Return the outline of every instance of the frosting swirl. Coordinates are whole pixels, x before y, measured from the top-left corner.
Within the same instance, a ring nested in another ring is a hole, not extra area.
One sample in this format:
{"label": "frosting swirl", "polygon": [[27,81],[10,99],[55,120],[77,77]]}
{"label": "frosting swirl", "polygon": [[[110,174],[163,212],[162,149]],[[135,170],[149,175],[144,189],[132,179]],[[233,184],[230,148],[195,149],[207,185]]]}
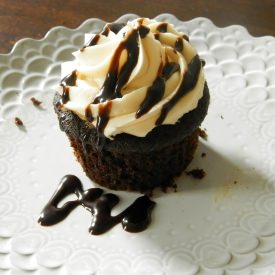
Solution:
{"label": "frosting swirl", "polygon": [[61,95],[61,105],[63,109],[72,111],[82,119],[87,121],[92,127],[96,127],[99,133],[111,139],[117,134],[126,133],[141,137],[143,137],[155,127],[162,124],[175,124],[182,116],[195,108],[203,94],[205,80],[200,60],[195,50],[190,44],[186,35],[175,30],[172,24],[164,22],[159,22],[145,18],[140,18],[129,22],[119,30],[112,24],[107,24],[100,34],[86,34],[85,39],[86,45],[78,51],[73,53],[75,61],[62,63],[62,76],[64,77],[58,90]]}

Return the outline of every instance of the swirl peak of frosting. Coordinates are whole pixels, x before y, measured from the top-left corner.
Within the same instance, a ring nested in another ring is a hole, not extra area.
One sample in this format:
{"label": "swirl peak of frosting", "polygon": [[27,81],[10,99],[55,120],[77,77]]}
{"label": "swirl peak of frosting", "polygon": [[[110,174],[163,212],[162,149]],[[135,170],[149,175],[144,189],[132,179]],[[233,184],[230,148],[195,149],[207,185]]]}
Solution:
{"label": "swirl peak of frosting", "polygon": [[85,34],[85,45],[78,51],[73,53],[75,61],[62,63],[62,73],[63,77],[58,91],[61,95],[61,105],[63,109],[72,111],[82,119],[88,122],[91,127],[96,127],[98,133],[112,139],[116,134],[125,133],[143,137],[155,127],[162,124],[175,124],[183,115],[196,108],[198,101],[202,97],[205,79],[201,67],[201,62],[195,50],[188,41],[188,37],[183,33],[176,31],[173,25],[165,22],[159,22],[145,18],[140,18],[124,24],[114,23],[106,24],[102,31],[96,34]]}

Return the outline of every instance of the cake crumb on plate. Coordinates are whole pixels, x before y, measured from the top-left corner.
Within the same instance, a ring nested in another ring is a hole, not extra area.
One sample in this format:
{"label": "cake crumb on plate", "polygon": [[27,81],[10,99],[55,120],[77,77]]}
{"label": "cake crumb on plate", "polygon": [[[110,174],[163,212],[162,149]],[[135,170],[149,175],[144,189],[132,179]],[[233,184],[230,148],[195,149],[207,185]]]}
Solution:
{"label": "cake crumb on plate", "polygon": [[17,118],[16,116],[14,120],[16,125],[19,126],[24,126],[24,124],[22,120],[18,117]]}
{"label": "cake crumb on plate", "polygon": [[191,176],[196,179],[201,179],[205,177],[206,176],[206,172],[202,169],[192,169],[194,170],[186,171],[186,172],[187,175]]}

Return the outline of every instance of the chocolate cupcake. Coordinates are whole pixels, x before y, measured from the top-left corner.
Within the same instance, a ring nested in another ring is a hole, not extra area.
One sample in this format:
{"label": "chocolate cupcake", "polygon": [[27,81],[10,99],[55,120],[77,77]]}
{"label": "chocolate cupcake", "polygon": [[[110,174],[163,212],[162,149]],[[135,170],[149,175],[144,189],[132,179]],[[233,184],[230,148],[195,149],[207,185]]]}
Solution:
{"label": "chocolate cupcake", "polygon": [[98,34],[86,35],[86,45],[74,53],[75,61],[64,63],[62,67],[63,78],[54,99],[55,110],[58,116],[61,130],[67,134],[76,157],[81,164],[88,177],[103,186],[118,190],[132,190],[145,191],[158,186],[170,185],[174,177],[179,175],[188,165],[192,159],[198,143],[199,127],[207,113],[209,102],[209,92],[203,73],[201,61],[196,51],[190,44],[186,35],[176,31],[171,24],[142,18],[123,24],[106,24],[103,30]]}

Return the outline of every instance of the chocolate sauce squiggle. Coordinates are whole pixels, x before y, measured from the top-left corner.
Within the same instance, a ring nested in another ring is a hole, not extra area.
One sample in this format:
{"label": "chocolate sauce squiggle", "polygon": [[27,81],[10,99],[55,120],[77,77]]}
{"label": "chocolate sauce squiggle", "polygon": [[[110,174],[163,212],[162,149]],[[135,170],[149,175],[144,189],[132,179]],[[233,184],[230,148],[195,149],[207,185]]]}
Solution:
{"label": "chocolate sauce squiggle", "polygon": [[93,46],[97,44],[100,38],[100,35],[108,36],[110,31],[115,32],[113,33],[118,33],[121,28],[125,26],[125,24],[123,23],[109,23],[111,24],[106,24],[104,28],[101,32],[97,34],[92,38],[91,39],[88,43],[81,48],[80,51],[83,52],[86,47],[88,47]]}
{"label": "chocolate sauce squiggle", "polygon": [[97,119],[96,130],[97,128],[98,138],[97,143],[98,149],[101,149],[103,146],[106,138],[103,133],[104,133],[104,130],[109,120],[109,115],[111,111],[112,103],[110,100],[106,102],[108,103],[100,103],[99,110],[99,114]]}
{"label": "chocolate sauce squiggle", "polygon": [[61,84],[69,86],[74,86],[76,85],[77,75],[76,70],[72,71],[69,75],[65,76],[61,81]]}
{"label": "chocolate sauce squiggle", "polygon": [[93,46],[97,44],[100,38],[100,34],[96,34],[92,39],[91,37],[91,40],[85,45],[79,50],[82,51],[87,47]]}
{"label": "chocolate sauce squiggle", "polygon": [[69,100],[69,87],[67,86],[75,86],[76,84],[77,76],[76,71],[75,69],[72,73],[64,77],[61,81],[61,85],[63,89],[63,92],[61,96],[61,102],[62,104],[66,104]]}
{"label": "chocolate sauce squiggle", "polygon": [[87,120],[87,121],[92,122],[93,122],[94,118],[90,107],[90,104],[86,106],[85,111],[85,116]]}
{"label": "chocolate sauce squiggle", "polygon": [[159,33],[155,33],[154,36],[156,40],[160,40],[160,34]]}
{"label": "chocolate sauce squiggle", "polygon": [[175,43],[175,48],[178,52],[182,52],[183,50],[184,45],[183,42],[182,38],[178,38]]}
{"label": "chocolate sauce squiggle", "polygon": [[[139,232],[145,230],[151,222],[151,212],[156,202],[151,201],[148,196],[142,196],[137,199],[126,209],[116,216],[111,216],[111,211],[114,206],[118,204],[119,199],[116,195],[111,193],[103,194],[103,190],[99,188],[91,188],[85,191],[83,189],[81,182],[76,176],[71,175],[67,175],[62,178],[57,189],[47,204],[42,211],[38,220],[41,225],[46,226],[54,225],[63,220],[78,206],[81,205],[92,214],[92,220],[91,225],[89,228],[89,232],[94,235],[98,235],[106,232],[119,223],[122,223],[123,229],[129,232]],[[70,194],[74,194],[77,196],[77,200],[66,202],[62,207],[58,207],[58,205],[64,198]]]}
{"label": "chocolate sauce squiggle", "polygon": [[[138,38],[138,30],[133,30],[125,40],[120,43],[116,50],[114,54],[105,80],[100,91],[100,94],[94,99],[93,103],[95,104],[109,100],[122,97],[121,92],[122,88],[128,80],[133,70],[137,63],[139,53]],[[119,63],[120,57],[124,49],[128,50],[127,51],[127,60],[119,72]]]}
{"label": "chocolate sauce squiggle", "polygon": [[161,72],[154,81],[152,86],[148,88],[145,98],[141,104],[140,107],[136,113],[136,118],[140,117],[146,113],[156,104],[162,99],[165,89],[165,82],[171,77],[173,73],[180,70],[180,68],[179,64],[175,63],[166,63],[164,67],[160,70]]}
{"label": "chocolate sauce squiggle", "polygon": [[185,34],[182,35],[183,39],[185,39],[188,43],[189,41],[189,37]]}
{"label": "chocolate sauce squiggle", "polygon": [[[111,108],[111,100],[115,98],[122,98],[121,91],[122,88],[128,80],[133,70],[137,63],[138,59],[139,52],[138,39],[138,30],[133,30],[126,40],[120,43],[120,44],[116,50],[112,59],[107,76],[104,82],[99,95],[94,99],[93,103],[95,104],[103,102],[108,101],[106,105],[100,105],[99,114],[97,120],[97,132],[103,137],[104,130],[107,124],[109,119],[109,115]],[[120,57],[124,49],[128,50],[127,51],[127,60],[119,72],[119,63]],[[98,138],[98,146],[101,139],[103,138]]]}
{"label": "chocolate sauce squiggle", "polygon": [[90,40],[87,44],[83,46],[83,47],[79,50],[83,52],[87,46],[88,47],[93,46],[97,44],[99,40],[101,35],[108,36],[108,35],[110,31],[109,24],[106,24],[102,31],[99,33],[95,35]]}
{"label": "chocolate sauce squiggle", "polygon": [[108,24],[111,31],[116,34],[127,24],[123,23],[113,22],[114,23],[110,23]]}
{"label": "chocolate sauce squiggle", "polygon": [[203,68],[204,67],[206,63],[205,60],[201,59],[200,58],[201,62]]}
{"label": "chocolate sauce squiggle", "polygon": [[159,24],[157,28],[157,31],[164,33],[168,31],[167,30],[168,24],[165,22],[163,22]]}
{"label": "chocolate sauce squiggle", "polygon": [[145,38],[148,33],[149,33],[150,29],[148,27],[140,25],[138,28],[138,31],[141,38]]}
{"label": "chocolate sauce squiggle", "polygon": [[201,68],[201,61],[198,55],[195,55],[191,60],[189,64],[188,65],[188,69],[185,75],[184,79],[179,88],[176,94],[166,103],[162,107],[160,115],[156,122],[156,126],[162,124],[166,117],[168,113],[184,95],[194,88],[197,82]]}

